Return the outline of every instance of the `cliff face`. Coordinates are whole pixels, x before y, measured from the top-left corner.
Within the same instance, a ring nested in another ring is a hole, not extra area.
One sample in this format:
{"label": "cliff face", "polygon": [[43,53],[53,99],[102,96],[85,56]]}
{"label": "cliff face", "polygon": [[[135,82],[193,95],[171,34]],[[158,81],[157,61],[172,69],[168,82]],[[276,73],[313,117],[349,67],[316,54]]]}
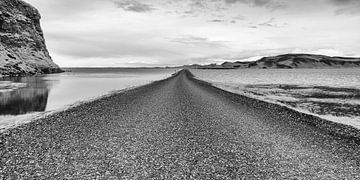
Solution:
{"label": "cliff face", "polygon": [[40,26],[40,19],[41,17],[38,11],[33,7],[27,3],[20,0],[0,0],[0,76],[11,76],[28,75],[48,73],[54,73],[61,72],[61,69],[52,60],[47,50],[42,30]]}

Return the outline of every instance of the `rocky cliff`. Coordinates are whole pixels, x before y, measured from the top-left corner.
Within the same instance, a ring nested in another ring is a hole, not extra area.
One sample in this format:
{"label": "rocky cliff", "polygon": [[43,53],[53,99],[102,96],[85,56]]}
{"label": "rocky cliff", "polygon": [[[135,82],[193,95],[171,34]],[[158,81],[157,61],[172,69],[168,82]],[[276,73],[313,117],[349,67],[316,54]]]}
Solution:
{"label": "rocky cliff", "polygon": [[41,17],[37,9],[36,9],[27,3],[20,0],[0,0],[0,76],[12,76],[54,73],[61,72],[61,69],[52,60],[47,50],[42,30],[40,26],[40,19]]}

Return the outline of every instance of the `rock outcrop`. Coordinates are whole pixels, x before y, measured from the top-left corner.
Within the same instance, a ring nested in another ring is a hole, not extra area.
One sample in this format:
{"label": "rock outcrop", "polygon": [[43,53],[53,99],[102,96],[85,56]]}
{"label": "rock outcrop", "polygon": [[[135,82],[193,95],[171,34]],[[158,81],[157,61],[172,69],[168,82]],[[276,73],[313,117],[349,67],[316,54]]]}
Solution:
{"label": "rock outcrop", "polygon": [[41,17],[37,9],[22,0],[0,0],[0,76],[16,76],[53,73],[62,72],[58,65],[53,62],[46,47],[42,30],[40,26],[40,19]]}

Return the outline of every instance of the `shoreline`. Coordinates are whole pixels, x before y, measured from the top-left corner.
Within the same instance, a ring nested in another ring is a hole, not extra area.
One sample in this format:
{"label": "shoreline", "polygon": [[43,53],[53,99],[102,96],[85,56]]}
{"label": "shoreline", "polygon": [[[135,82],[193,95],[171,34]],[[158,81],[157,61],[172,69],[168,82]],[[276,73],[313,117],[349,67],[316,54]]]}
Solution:
{"label": "shoreline", "polygon": [[[241,99],[246,99],[247,104],[255,107],[264,108],[268,109],[268,108],[276,110],[283,118],[290,118],[295,121],[307,124],[328,132],[333,135],[346,138],[353,139],[358,142],[360,142],[360,129],[357,128],[350,125],[340,123],[325,119],[315,115],[302,112],[288,106],[271,102],[265,101],[251,97],[226,90],[216,86],[211,83],[197,78],[190,72],[188,72],[193,80],[209,88],[214,89],[229,96],[234,96]],[[164,79],[151,82],[147,84],[113,91],[103,95],[89,99],[77,102],[66,107],[51,111],[43,112],[38,116],[33,119],[31,119],[28,123],[17,125],[4,130],[0,130],[0,134],[10,130],[16,129],[31,123],[48,119],[63,113],[66,113],[72,110],[76,110],[82,107],[90,106],[94,103],[110,98],[114,96],[118,96],[134,91],[138,89],[143,89],[150,86],[153,86],[159,83],[170,80],[177,76],[181,71],[181,70],[171,74],[171,76]]]}
{"label": "shoreline", "polygon": [[168,77],[164,79],[159,80],[151,81],[145,84],[137,86],[133,86],[122,89],[110,91],[99,96],[88,99],[80,100],[68,105],[56,109],[50,110],[43,112],[35,112],[28,114],[14,116],[8,119],[11,120],[22,122],[26,122],[24,123],[17,123],[3,127],[0,127],[0,134],[10,130],[15,129],[21,126],[31,123],[35,121],[39,121],[44,120],[59,113],[64,113],[64,112],[80,106],[86,106],[90,103],[92,103],[96,101],[100,101],[105,98],[110,98],[108,97],[119,95],[132,90],[139,88],[143,86],[147,86],[157,82],[158,81],[162,81],[167,79],[175,75],[176,74],[173,74]]}
{"label": "shoreline", "polygon": [[58,74],[67,72],[60,68],[49,68],[47,69],[40,69],[40,72],[11,72],[9,71],[1,72],[0,77],[0,79],[10,78],[19,77],[38,76],[49,74]]}
{"label": "shoreline", "polygon": [[[129,87],[124,89],[109,91],[109,92],[99,96],[88,99],[80,100],[66,106],[55,109],[42,112],[35,112],[27,114],[19,115],[14,115],[16,116],[10,115],[4,117],[10,117],[7,120],[17,121],[21,123],[16,123],[11,125],[3,126],[5,127],[0,127],[0,134],[8,130],[10,130],[26,124],[35,121],[42,119],[45,119],[57,113],[60,113],[71,109],[80,106],[85,105],[94,101],[100,100],[104,98],[109,98],[107,97],[115,95],[140,87],[145,85],[141,85],[139,86]],[[147,83],[151,85],[152,82]]]}
{"label": "shoreline", "polygon": [[359,130],[360,130],[360,124],[351,123],[351,122],[342,123],[342,121],[349,121],[349,119],[355,119],[358,117],[351,117],[341,116],[339,117],[331,115],[321,115],[305,110],[307,109],[302,109],[294,107],[285,103],[280,102],[275,100],[266,99],[264,98],[262,99],[257,97],[256,95],[242,91],[229,89],[226,88],[226,85],[217,84],[213,82],[209,82],[196,77],[194,78],[201,81],[204,81],[209,83],[213,86],[223,90],[229,92],[243,96],[247,97],[251,99],[254,99],[268,103],[286,107],[295,111],[301,113],[313,116],[329,121],[341,124],[350,126]]}
{"label": "shoreline", "polygon": [[277,111],[283,118],[290,118],[296,122],[302,122],[328,132],[333,135],[346,138],[346,139],[355,140],[356,142],[360,142],[360,130],[350,125],[340,123],[328,120],[314,115],[301,112],[287,106],[261,100],[243,95],[228,91],[220,88],[213,85],[209,82],[198,79],[193,75],[192,76],[193,80],[198,81],[198,82],[207,86],[230,96],[239,96],[238,98],[246,99],[245,102],[252,106],[267,109],[273,109]]}
{"label": "shoreline", "polygon": [[[59,103],[54,105],[54,98],[52,98],[52,102],[47,102],[46,108],[43,109],[46,111],[39,111],[31,112],[24,114],[14,115],[8,114],[10,115],[0,115],[0,133],[6,130],[6,129],[10,129],[19,126],[23,124],[22,122],[28,123],[35,120],[47,117],[55,113],[58,113],[77,106],[83,105],[83,104],[110,96],[142,86],[150,84],[156,81],[162,80],[167,78],[171,76],[172,71],[165,71],[160,73],[158,77],[150,78],[143,78],[139,82],[135,81],[134,82],[130,81],[122,85],[124,83],[119,83],[119,85],[108,86],[112,88],[102,88],[102,91],[93,91],[96,93],[89,93],[85,96],[79,93],[79,98],[75,98],[77,97],[76,93],[72,93],[72,98],[59,104]],[[46,79],[53,76],[42,76],[41,74],[40,78],[44,77]],[[62,75],[71,75],[72,73],[67,72]],[[50,92],[47,98],[51,97]],[[111,82],[117,83],[117,81],[113,81]],[[25,81],[23,84],[26,86]],[[58,75],[54,76],[57,77]]]}

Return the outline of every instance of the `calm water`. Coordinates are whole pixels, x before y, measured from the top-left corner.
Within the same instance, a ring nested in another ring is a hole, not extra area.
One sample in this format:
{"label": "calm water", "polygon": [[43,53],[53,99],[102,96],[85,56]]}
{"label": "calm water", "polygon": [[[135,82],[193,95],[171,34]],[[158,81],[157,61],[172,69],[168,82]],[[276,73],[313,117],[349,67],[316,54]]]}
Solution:
{"label": "calm water", "polygon": [[240,69],[236,70],[191,70],[196,77],[210,82],[214,85],[226,90],[262,100],[285,105],[299,111],[319,116],[326,119],[354,126],[360,129],[360,69]]}
{"label": "calm water", "polygon": [[66,69],[72,72],[33,77],[23,77],[0,79],[0,129],[20,124],[38,115],[42,112],[49,111],[61,110],[75,103],[98,97],[109,93],[113,91],[120,90],[149,83],[149,82],[166,78],[176,71],[175,69],[144,69],[108,68],[95,69],[93,68],[79,68],[75,69]]}

